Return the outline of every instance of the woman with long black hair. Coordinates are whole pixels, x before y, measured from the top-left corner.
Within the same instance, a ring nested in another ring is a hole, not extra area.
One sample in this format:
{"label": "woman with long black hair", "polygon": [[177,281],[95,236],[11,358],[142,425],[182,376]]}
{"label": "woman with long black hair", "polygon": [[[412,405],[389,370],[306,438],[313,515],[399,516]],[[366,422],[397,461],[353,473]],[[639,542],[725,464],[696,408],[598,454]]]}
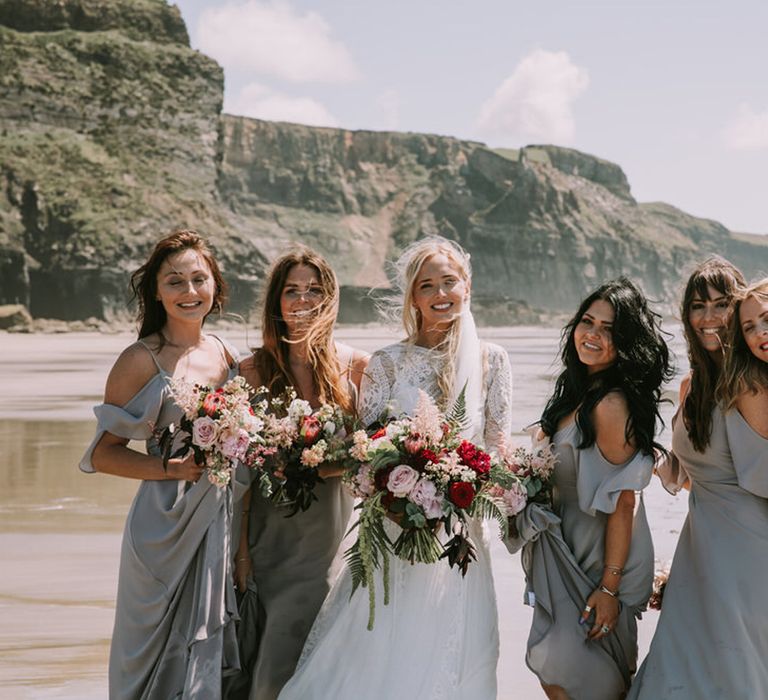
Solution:
{"label": "woman with long black hair", "polygon": [[533,505],[517,516],[516,526],[522,542],[528,601],[534,608],[526,660],[550,699],[617,700],[625,695],[637,663],[637,619],[651,593],[654,567],[653,548],[640,492],[650,481],[654,462],[655,436],[662,382],[670,377],[669,352],[659,330],[659,316],[650,310],[642,292],[625,277],[604,284],[587,297],[563,331],[562,370],[541,418],[541,437],[548,437],[558,458],[554,471],[552,511]]}

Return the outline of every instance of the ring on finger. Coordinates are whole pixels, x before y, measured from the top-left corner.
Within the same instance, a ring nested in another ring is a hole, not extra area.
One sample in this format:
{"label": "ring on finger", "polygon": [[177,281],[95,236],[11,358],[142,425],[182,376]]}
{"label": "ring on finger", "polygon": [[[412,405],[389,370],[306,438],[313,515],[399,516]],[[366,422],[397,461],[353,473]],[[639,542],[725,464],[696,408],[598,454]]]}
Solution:
{"label": "ring on finger", "polygon": [[607,625],[602,625],[600,629],[600,630],[603,634],[607,634],[611,632],[611,628]]}
{"label": "ring on finger", "polygon": [[593,610],[592,606],[586,604],[583,610],[584,613],[588,614]]}

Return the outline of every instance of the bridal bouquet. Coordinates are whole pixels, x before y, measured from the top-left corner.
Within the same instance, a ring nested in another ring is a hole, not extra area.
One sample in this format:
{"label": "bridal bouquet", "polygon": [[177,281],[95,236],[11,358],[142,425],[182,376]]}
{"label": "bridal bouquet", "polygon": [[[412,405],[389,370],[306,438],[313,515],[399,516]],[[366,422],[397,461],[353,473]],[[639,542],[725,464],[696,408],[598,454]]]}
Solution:
{"label": "bridal bouquet", "polygon": [[314,501],[318,500],[314,490],[317,483],[323,481],[318,472],[318,467],[348,460],[347,446],[344,437],[344,428],[351,420],[339,406],[327,403],[313,410],[308,401],[299,398],[293,389],[289,388],[282,394],[269,398],[257,398],[257,403],[264,414],[264,424],[263,435],[266,446],[262,453],[269,457],[268,463],[271,469],[271,487],[267,486],[266,480],[262,480],[262,494],[270,495],[276,504],[288,506],[291,510],[287,517],[308,509]]}
{"label": "bridal bouquet", "polygon": [[197,463],[206,467],[208,479],[218,487],[225,487],[230,483],[232,469],[239,460],[256,467],[260,461],[259,453],[265,445],[262,433],[264,426],[263,417],[250,404],[251,389],[243,377],[235,377],[217,389],[176,379],[171,381],[171,390],[175,401],[184,412],[178,425],[172,424],[159,433],[158,440],[165,467],[169,459],[184,455],[191,449],[194,453]]}
{"label": "bridal bouquet", "polygon": [[[373,627],[375,603],[373,572],[379,568],[383,569],[385,605],[388,601],[389,557],[393,555],[408,561],[431,564],[442,558],[465,574],[475,555],[474,546],[469,538],[467,524],[470,517],[496,517],[505,532],[508,521],[496,498],[488,493],[491,456],[459,435],[465,421],[462,394],[449,415],[443,415],[429,396],[421,390],[413,417],[405,417],[391,422],[371,435],[359,430],[352,435],[349,453],[355,464],[343,478],[354,495],[362,499],[359,505],[358,539],[345,555],[352,575],[353,592],[361,585],[369,589],[370,609],[368,629]],[[384,527],[386,517],[396,521],[402,529],[395,541],[391,541]],[[442,527],[450,537],[444,545],[437,536]]]}

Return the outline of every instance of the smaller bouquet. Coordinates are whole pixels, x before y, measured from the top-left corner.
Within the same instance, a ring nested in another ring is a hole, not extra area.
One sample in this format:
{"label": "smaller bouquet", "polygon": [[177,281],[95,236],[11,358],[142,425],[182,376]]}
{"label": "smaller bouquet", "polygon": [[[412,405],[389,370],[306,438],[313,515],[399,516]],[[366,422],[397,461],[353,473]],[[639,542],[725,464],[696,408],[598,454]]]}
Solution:
{"label": "smaller bouquet", "polygon": [[528,503],[538,503],[549,506],[551,499],[551,478],[557,458],[548,439],[538,441],[534,440],[533,448],[529,449],[522,447],[500,448],[498,458],[492,468],[490,476],[491,485],[488,492],[502,503],[507,517],[511,518],[524,509]]}
{"label": "smaller bouquet", "polygon": [[217,389],[176,379],[171,381],[171,390],[175,401],[182,410],[183,414],[178,425],[172,424],[159,433],[158,440],[165,468],[169,459],[185,455],[191,448],[198,464],[206,467],[209,481],[219,487],[226,487],[230,482],[232,469],[239,460],[254,466],[259,463],[258,455],[264,444],[262,433],[264,426],[263,417],[250,404],[251,389],[244,378],[237,376]]}
{"label": "smaller bouquet", "polygon": [[[379,568],[383,568],[384,604],[388,602],[389,555],[393,555],[410,562],[432,564],[443,558],[465,574],[476,553],[468,533],[468,519],[472,517],[496,517],[505,531],[507,520],[494,498],[486,493],[491,466],[491,456],[459,435],[465,421],[462,394],[448,417],[442,414],[428,395],[421,390],[413,416],[392,421],[371,435],[359,430],[352,435],[349,453],[355,464],[345,475],[345,482],[355,496],[361,498],[359,520],[353,527],[358,528],[358,539],[345,555],[352,575],[353,592],[361,585],[369,590],[370,611],[368,629],[373,627],[375,607],[373,572]],[[384,527],[387,518],[398,523],[402,529],[393,543]],[[438,534],[443,527],[449,538],[444,544]]]}
{"label": "smaller bouquet", "polygon": [[301,511],[305,511],[318,499],[314,491],[317,484],[324,482],[317,471],[319,466],[334,463],[343,463],[348,460],[345,425],[351,422],[351,417],[345,414],[339,406],[326,403],[313,410],[308,401],[298,398],[293,388],[288,388],[284,393],[268,399],[263,397],[256,402],[264,412],[264,429],[263,434],[266,446],[262,453],[270,457],[269,464],[272,474],[270,489],[262,479],[262,494],[271,496],[275,503],[289,507],[290,511],[286,517],[290,517]]}

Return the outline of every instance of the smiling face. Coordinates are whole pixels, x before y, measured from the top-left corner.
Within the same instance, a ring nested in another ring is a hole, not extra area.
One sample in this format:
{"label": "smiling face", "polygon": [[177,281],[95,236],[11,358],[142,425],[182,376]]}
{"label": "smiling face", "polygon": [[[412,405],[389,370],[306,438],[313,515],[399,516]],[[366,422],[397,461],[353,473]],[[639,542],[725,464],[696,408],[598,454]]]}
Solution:
{"label": "smiling face", "polygon": [[307,322],[314,318],[316,310],[323,303],[325,296],[318,271],[313,266],[301,264],[293,266],[287,274],[280,298],[280,305],[281,315],[288,328],[290,334],[307,325]]}
{"label": "smiling face", "polygon": [[613,324],[615,317],[615,310],[609,302],[601,299],[596,299],[584,313],[574,328],[574,343],[579,359],[587,368],[589,374],[604,370],[613,364],[617,358],[617,354],[613,339]]}
{"label": "smiling face", "polygon": [[212,309],[216,287],[215,281],[208,264],[198,252],[192,249],[186,249],[178,253],[168,256],[161,266],[157,276],[157,299],[162,303],[168,318],[186,322],[201,322]]}
{"label": "smiling face", "polygon": [[412,297],[413,304],[419,312],[421,329],[428,330],[445,329],[460,315],[469,296],[469,285],[462,275],[462,271],[456,262],[443,253],[436,253],[428,258],[422,265],[414,281]]}
{"label": "smiling face", "polygon": [[724,294],[709,284],[707,290],[708,299],[703,298],[697,293],[692,297],[688,313],[688,319],[696,339],[704,350],[713,355],[718,355],[722,353],[723,343],[728,323],[732,310],[731,300]]}
{"label": "smiling face", "polygon": [[750,295],[741,303],[739,311],[739,321],[745,342],[752,354],[759,360],[768,363],[768,298],[754,295]]}

